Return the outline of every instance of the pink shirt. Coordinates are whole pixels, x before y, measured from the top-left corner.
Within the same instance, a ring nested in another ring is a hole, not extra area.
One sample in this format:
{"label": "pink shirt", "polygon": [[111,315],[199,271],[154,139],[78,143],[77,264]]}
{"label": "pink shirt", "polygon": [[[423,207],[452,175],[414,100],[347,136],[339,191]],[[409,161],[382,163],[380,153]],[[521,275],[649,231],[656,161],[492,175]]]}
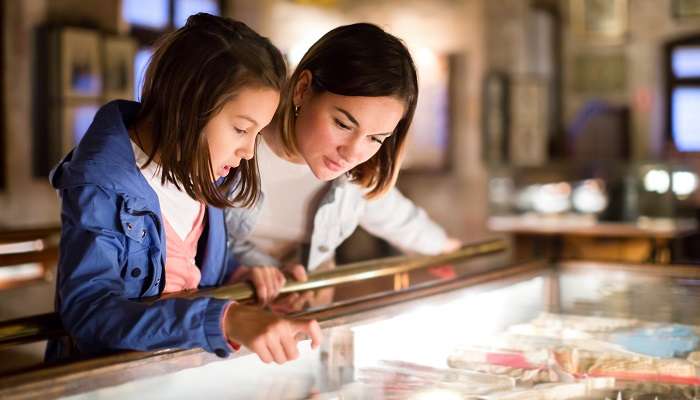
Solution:
{"label": "pink shirt", "polygon": [[198,242],[203,231],[204,227],[204,216],[206,208],[204,204],[200,204],[200,211],[191,230],[187,236],[183,239],[177,234],[164,215],[166,242],[165,279],[164,293],[174,292],[192,289],[196,289],[201,279],[201,272],[195,262],[197,251]]}

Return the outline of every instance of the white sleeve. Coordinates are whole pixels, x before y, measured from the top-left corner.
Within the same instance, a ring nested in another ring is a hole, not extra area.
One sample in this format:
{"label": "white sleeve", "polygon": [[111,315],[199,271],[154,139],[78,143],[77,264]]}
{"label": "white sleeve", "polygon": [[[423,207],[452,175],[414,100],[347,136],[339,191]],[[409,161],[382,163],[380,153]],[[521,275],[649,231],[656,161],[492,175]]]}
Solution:
{"label": "white sleeve", "polygon": [[448,239],[444,229],[433,221],[424,210],[402,195],[396,188],[393,188],[381,197],[376,199],[366,200],[366,207],[360,218],[360,225],[371,234],[383,238],[393,245],[407,252],[415,252],[423,254],[438,254],[442,251]]}

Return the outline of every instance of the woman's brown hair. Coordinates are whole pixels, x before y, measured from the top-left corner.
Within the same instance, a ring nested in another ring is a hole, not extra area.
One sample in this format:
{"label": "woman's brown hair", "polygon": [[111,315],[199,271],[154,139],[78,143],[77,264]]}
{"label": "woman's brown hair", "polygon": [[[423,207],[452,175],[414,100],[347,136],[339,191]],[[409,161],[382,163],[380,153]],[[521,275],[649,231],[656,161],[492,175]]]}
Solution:
{"label": "woman's brown hair", "polygon": [[296,120],[293,98],[294,90],[301,73],[307,69],[311,74],[311,87],[314,93],[330,92],[338,95],[375,97],[390,96],[403,100],[406,106],[404,114],[391,135],[385,140],[377,153],[367,161],[350,170],[348,174],[354,182],[368,189],[366,198],[374,198],[392,187],[398,174],[401,159],[404,149],[406,136],[415,112],[418,94],[418,87],[416,69],[409,52],[401,41],[375,25],[366,23],[357,23],[336,28],[327,33],[312,46],[304,56],[283,90],[280,106],[275,117],[280,127],[282,142],[288,155],[297,155],[295,124]]}
{"label": "woman's brown hair", "polygon": [[[286,66],[279,50],[266,38],[259,35],[242,22],[201,13],[189,17],[185,26],[165,36],[158,42],[146,72],[141,97],[142,107],[136,121],[147,121],[151,127],[152,143],[147,164],[157,155],[163,183],[170,182],[193,198],[217,207],[250,206],[256,201],[259,190],[259,176],[255,160],[242,160],[238,167],[217,184],[211,164],[207,138],[201,133],[204,127],[242,87],[255,86],[281,90],[286,76]],[[236,195],[227,200],[227,193],[235,189]]]}

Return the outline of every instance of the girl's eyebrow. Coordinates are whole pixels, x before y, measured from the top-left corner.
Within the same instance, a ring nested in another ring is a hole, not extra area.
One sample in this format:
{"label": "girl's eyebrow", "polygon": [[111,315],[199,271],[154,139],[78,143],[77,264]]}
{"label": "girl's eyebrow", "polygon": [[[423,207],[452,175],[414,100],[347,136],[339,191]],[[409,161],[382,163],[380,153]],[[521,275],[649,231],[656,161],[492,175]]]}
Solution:
{"label": "girl's eyebrow", "polygon": [[247,115],[238,115],[235,117],[245,119],[249,121],[256,126],[258,125],[257,121],[251,117]]}

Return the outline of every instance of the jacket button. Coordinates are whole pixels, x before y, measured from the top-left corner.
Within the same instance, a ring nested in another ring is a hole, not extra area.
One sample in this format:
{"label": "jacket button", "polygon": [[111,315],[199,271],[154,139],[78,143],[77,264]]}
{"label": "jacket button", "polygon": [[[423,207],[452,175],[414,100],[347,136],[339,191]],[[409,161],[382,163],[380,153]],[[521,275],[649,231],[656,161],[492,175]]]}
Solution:
{"label": "jacket button", "polygon": [[216,348],[214,352],[218,357],[223,358],[227,358],[228,354],[227,353],[224,349],[218,348],[217,350]]}
{"label": "jacket button", "polygon": [[318,247],[318,249],[320,252],[324,252],[324,253],[330,250],[329,249],[327,246],[323,245],[322,245]]}
{"label": "jacket button", "polygon": [[134,268],[131,272],[131,276],[135,278],[139,276],[140,276],[141,272],[139,268]]}
{"label": "jacket button", "polygon": [[144,238],[146,235],[146,230],[142,230],[141,234],[141,238]]}
{"label": "jacket button", "polygon": [[133,225],[131,223],[127,223],[126,226],[128,230],[132,230],[133,229]]}

